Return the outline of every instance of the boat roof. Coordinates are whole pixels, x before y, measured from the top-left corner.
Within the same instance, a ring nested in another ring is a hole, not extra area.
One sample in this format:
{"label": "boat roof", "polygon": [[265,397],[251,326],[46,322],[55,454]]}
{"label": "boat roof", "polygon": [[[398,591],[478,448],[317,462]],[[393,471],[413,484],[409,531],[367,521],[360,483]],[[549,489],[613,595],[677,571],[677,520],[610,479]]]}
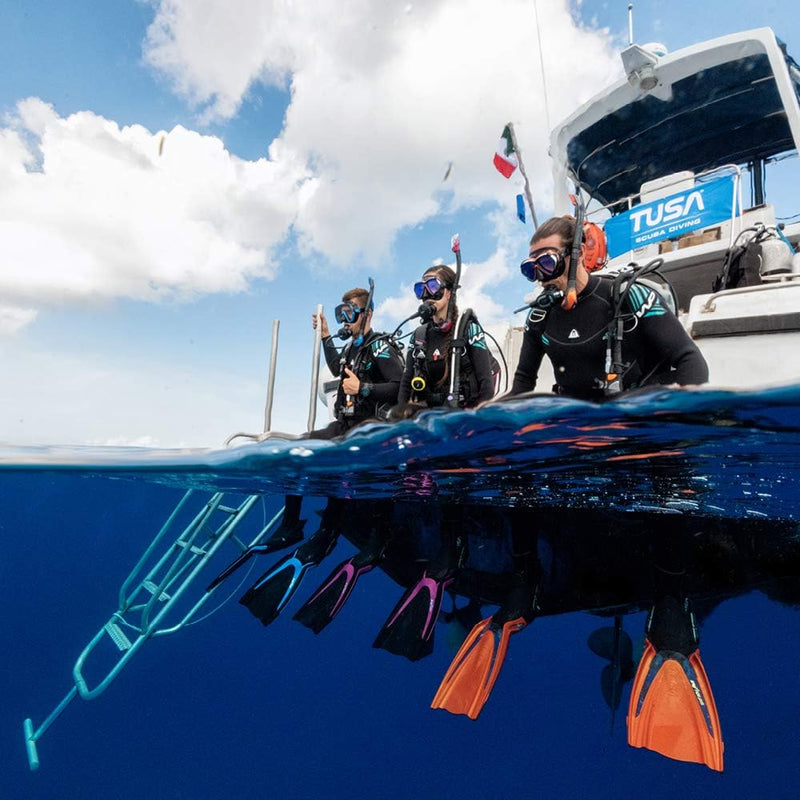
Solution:
{"label": "boat roof", "polygon": [[800,69],[770,28],[761,28],[715,39],[657,58],[654,69],[659,83],[648,92],[624,80],[591,99],[553,131],[551,143],[556,191],[556,208],[566,209],[566,184],[575,179],[590,196],[605,206],[619,204],[640,192],[642,183],[686,170],[698,173],[728,164],[740,165],[797,150],[800,139]]}

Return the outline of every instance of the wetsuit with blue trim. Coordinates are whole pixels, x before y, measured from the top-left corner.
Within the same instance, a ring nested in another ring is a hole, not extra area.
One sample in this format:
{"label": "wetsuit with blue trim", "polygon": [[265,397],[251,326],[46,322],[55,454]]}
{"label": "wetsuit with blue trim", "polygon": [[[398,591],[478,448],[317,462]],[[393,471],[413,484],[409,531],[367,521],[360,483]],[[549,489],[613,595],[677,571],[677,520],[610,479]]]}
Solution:
{"label": "wetsuit with blue trim", "polygon": [[[443,331],[439,325],[431,322],[421,326],[415,331],[408,352],[400,386],[398,401],[401,405],[410,401],[423,402],[430,408],[446,405],[450,379],[450,349],[453,330]],[[460,369],[461,377],[460,406],[469,408],[493,397],[495,389],[490,354],[487,347],[484,331],[478,322],[473,320],[467,325],[466,344],[466,358],[462,358]],[[415,374],[417,355],[424,352],[424,376],[427,386],[422,393],[414,393],[410,384]]]}
{"label": "wetsuit with blue trim", "polygon": [[[545,353],[551,361],[556,381],[553,392],[582,399],[599,400],[605,398],[607,332],[614,313],[612,279],[590,275],[586,286],[579,295],[577,305],[569,312],[558,306],[548,310],[531,309],[526,320],[520,359],[514,378],[511,395],[531,391],[536,387],[539,368]],[[634,283],[622,308],[624,331],[622,342],[623,362],[628,366],[622,377],[622,389],[655,384],[701,384],[708,381],[708,368],[704,358],[675,315],[665,306],[657,292],[649,287]]]}
{"label": "wetsuit with blue trim", "polygon": [[328,368],[335,377],[343,377],[345,365],[355,373],[361,383],[359,395],[348,400],[340,381],[334,408],[336,419],[328,427],[309,433],[309,438],[330,438],[341,435],[356,425],[368,419],[384,418],[387,410],[396,403],[403,367],[402,360],[394,346],[390,344],[386,335],[375,331],[370,331],[362,344],[358,345],[351,341],[339,353],[330,335],[323,339],[323,350]]}

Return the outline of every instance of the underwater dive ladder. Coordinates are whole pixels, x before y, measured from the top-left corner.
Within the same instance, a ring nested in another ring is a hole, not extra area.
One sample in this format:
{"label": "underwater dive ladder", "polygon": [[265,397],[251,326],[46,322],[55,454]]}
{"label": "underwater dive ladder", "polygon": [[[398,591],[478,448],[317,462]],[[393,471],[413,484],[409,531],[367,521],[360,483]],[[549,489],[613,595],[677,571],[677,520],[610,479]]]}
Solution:
{"label": "underwater dive ladder", "polygon": [[[167,618],[192,585],[205,566],[227,542],[233,543],[243,553],[261,543],[272,533],[283,517],[283,507],[264,525],[249,544],[236,535],[238,527],[260,499],[260,495],[239,496],[232,502],[220,491],[202,503],[193,518],[175,535],[190,508],[190,501],[197,499],[195,489],[189,489],[175,507],[120,588],[118,607],[81,652],[72,669],[73,685],[62,700],[37,728],[29,717],[23,725],[30,770],[39,768],[38,741],[77,696],[85,700],[95,699],[104,692],[134,655],[151,639],[176,633],[188,625],[201,621],[195,617],[219,586],[205,592],[176,622],[168,625]],[[277,356],[279,321],[273,322],[264,432],[259,434],[235,433],[225,441],[227,447],[238,437],[261,442],[274,436],[284,439],[299,438],[298,435],[270,431]],[[102,679],[91,685],[84,674],[87,662],[98,647],[110,639],[118,653]],[[315,423],[321,342],[321,325],[317,325],[314,340],[308,430],[312,430]],[[317,308],[318,319],[323,310],[320,304]]]}

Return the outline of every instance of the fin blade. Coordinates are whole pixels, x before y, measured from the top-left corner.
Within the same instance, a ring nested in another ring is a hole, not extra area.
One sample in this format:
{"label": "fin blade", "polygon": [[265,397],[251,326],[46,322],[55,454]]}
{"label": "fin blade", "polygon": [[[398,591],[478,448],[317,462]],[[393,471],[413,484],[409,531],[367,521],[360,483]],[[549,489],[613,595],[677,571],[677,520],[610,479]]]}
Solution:
{"label": "fin blade", "polygon": [[494,624],[491,616],[477,624],[467,638],[451,664],[432,702],[431,707],[444,709],[454,714],[463,714],[474,720],[479,716],[493,689],[505,659],[511,635],[525,627],[528,621],[521,617],[507,621],[501,627]]}
{"label": "fin blade", "polygon": [[386,650],[391,653],[404,656],[413,662],[432,654],[435,625],[438,618],[445,590],[454,578],[450,577],[440,581],[425,573],[418,583],[405,592],[375,639],[373,647]]}
{"label": "fin blade", "polygon": [[648,640],[634,680],[628,716],[628,741],[631,746],[645,748],[677,760],[704,764],[713,770],[722,772],[724,744],[722,740],[719,719],[711,688],[698,651],[686,657],[670,651],[658,652]]}
{"label": "fin blade", "polygon": [[335,545],[337,536],[333,531],[322,528],[290,554],[284,557],[256,581],[240,599],[239,603],[245,606],[266,626],[276,619],[292,597],[309,569],[319,564],[331,551]]}
{"label": "fin blade", "polygon": [[339,564],[317,590],[295,614],[294,619],[318,634],[333,620],[349,598],[360,576],[373,568],[375,564],[370,564],[360,567],[354,562],[357,555]]}
{"label": "fin blade", "polygon": [[283,559],[279,563],[262,575],[245,593],[238,602],[245,607],[266,626],[276,619],[298,587],[306,568],[293,554]]}

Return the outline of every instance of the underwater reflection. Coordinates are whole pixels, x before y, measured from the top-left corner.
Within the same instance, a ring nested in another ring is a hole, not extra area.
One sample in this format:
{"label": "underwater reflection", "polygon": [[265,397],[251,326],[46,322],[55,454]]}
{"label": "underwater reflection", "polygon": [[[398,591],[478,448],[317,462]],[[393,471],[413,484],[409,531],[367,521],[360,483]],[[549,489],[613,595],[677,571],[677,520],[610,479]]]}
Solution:
{"label": "underwater reflection", "polygon": [[[782,603],[800,605],[800,543],[796,521],[733,519],[676,513],[629,513],[575,509],[530,509],[437,502],[434,485],[427,484],[424,498],[402,492],[395,500],[328,500],[319,530],[262,575],[239,600],[265,625],[271,624],[299,587],[305,573],[331,553],[339,536],[347,538],[359,552],[336,567],[293,617],[318,634],[336,617],[361,576],[378,567],[404,589],[373,645],[416,662],[433,651],[436,622],[463,625],[466,637],[433,699],[432,706],[476,719],[491,695],[513,635],[526,629],[537,617],[583,611],[605,619],[588,640],[589,648],[608,663],[602,667],[600,687],[614,720],[625,684],[633,680],[627,719],[629,744],[722,771],[724,750],[720,721],[699,648],[701,624],[721,601],[757,589]],[[624,616],[648,610],[644,649],[636,666],[630,634],[624,630]]]}

